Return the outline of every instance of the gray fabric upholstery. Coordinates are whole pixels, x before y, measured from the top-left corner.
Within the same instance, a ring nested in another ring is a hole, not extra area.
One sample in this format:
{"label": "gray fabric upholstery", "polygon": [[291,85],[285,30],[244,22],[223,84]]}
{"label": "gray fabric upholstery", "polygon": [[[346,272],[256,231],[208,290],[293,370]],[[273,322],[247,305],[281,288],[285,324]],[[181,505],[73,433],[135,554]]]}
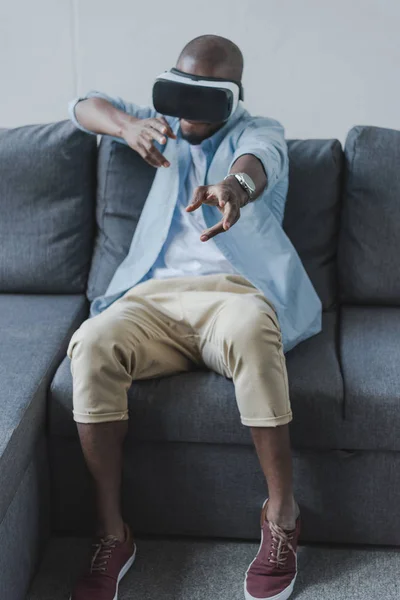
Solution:
{"label": "gray fabric upholstery", "polygon": [[1,483],[0,504],[0,522],[16,490],[24,471],[32,456],[33,447],[44,428],[47,392],[55,371],[66,352],[68,342],[73,332],[87,315],[87,301],[84,295],[46,295],[48,296],[0,294],[0,327],[1,331],[0,358],[0,407],[0,479]]}
{"label": "gray fabric upholstery", "polygon": [[[0,599],[5,600],[25,600],[29,583],[37,568],[43,553],[44,548],[49,538],[50,526],[49,483],[49,473],[47,455],[47,447],[45,439],[42,434],[36,446],[32,448],[28,465],[5,513],[0,519]],[[2,480],[1,493],[5,492]]]}
{"label": "gray fabric upholstery", "polygon": [[127,254],[143,207],[155,175],[155,169],[149,165],[135,152],[129,147],[114,141],[105,135],[100,144],[97,170],[98,174],[97,205],[96,213],[97,231],[94,253],[89,278],[87,295],[90,300],[104,293],[115,271]]}
{"label": "gray fabric upholstery", "polygon": [[[336,273],[335,258],[336,254],[343,155],[340,143],[336,140],[308,140],[304,141],[289,141],[290,171],[290,185],[284,226],[299,253],[310,276],[326,308],[334,304],[336,297]],[[98,175],[97,222],[98,230],[88,288],[89,300],[104,293],[115,271],[127,254],[144,204],[154,178],[155,170],[142,160],[140,156],[128,147],[104,137],[99,150]]]}
{"label": "gray fabric upholstery", "polygon": [[343,164],[343,152],[340,142],[336,140],[288,140],[290,173],[289,188],[284,221],[284,228],[299,254],[325,309],[336,303],[337,289],[336,258],[340,211]]}
{"label": "gray fabric upholstery", "polygon": [[[166,444],[141,442],[127,444],[125,451],[123,496],[124,514],[136,533],[187,535],[251,539],[258,540],[260,508],[268,493],[255,451],[252,447],[242,445],[170,443]],[[400,453],[382,452],[360,452],[303,450],[294,452],[294,480],[295,492],[303,514],[302,540],[313,542],[364,543],[373,544],[400,544],[400,530],[395,517],[398,513],[400,482]],[[52,461],[54,514],[53,528],[56,533],[89,533],[94,523],[93,499],[88,476],[78,442],[70,438],[54,437],[50,439],[50,456]]]}
{"label": "gray fabric upholstery", "polygon": [[392,307],[344,307],[342,311],[341,334],[340,342],[345,390],[345,413],[347,422],[357,424],[359,435],[370,442],[369,448],[375,448],[375,438],[382,438],[387,449],[400,450],[400,368],[400,347],[399,343],[400,321],[400,308]]}
{"label": "gray fabric upholstery", "polygon": [[[130,437],[141,440],[237,444],[251,444],[249,429],[241,425],[235,397],[233,382],[212,371],[196,371],[162,378],[134,382],[129,391],[130,423]],[[342,382],[336,351],[336,314],[326,313],[324,317],[324,328],[323,333],[303,343],[288,355],[287,359],[291,396],[295,419],[292,427],[294,443],[299,446],[340,447],[343,406]],[[76,428],[72,418],[72,377],[70,369],[70,360],[67,356],[60,366],[51,385],[50,398],[50,435],[76,436]]]}
{"label": "gray fabric upholstery", "polygon": [[94,233],[96,139],[75,129],[69,121],[46,125],[36,125],[0,131],[0,238],[1,242],[0,263],[0,292],[51,293],[85,293],[91,257]]}
{"label": "gray fabric upholstery", "polygon": [[346,160],[346,181],[339,251],[339,270],[343,301],[352,303],[400,305],[400,271],[399,267],[400,243],[400,168],[400,131],[371,127],[354,127],[348,135],[345,148]]}

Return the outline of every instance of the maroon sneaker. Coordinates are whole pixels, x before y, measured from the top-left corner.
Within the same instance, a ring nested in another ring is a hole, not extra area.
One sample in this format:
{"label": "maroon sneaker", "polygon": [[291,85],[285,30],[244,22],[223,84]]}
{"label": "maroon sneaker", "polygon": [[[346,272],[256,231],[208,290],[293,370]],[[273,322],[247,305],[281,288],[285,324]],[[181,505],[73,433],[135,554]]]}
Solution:
{"label": "maroon sneaker", "polygon": [[108,536],[101,540],[95,545],[90,567],[88,572],[80,578],[69,600],[118,600],[118,588],[120,580],[122,579],[134,562],[136,554],[136,546],[132,538],[131,533],[127,525],[125,525],[126,538],[124,542],[120,542],[115,536]]}
{"label": "maroon sneaker", "polygon": [[246,572],[244,590],[246,600],[286,600],[292,594],[297,574],[297,546],[300,530],[300,516],[297,520],[295,529],[291,531],[284,530],[277,525],[266,520],[267,501],[265,501],[261,514],[261,541],[258,553]]}

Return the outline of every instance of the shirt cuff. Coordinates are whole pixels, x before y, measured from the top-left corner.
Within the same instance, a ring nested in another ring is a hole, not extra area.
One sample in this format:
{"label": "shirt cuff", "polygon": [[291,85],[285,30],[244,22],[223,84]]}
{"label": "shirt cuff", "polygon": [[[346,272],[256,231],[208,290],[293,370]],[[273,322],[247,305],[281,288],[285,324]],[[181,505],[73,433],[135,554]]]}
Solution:
{"label": "shirt cuff", "polygon": [[92,135],[98,135],[98,134],[86,128],[79,123],[76,117],[75,111],[78,103],[84,100],[91,98],[101,98],[106,100],[112,103],[112,99],[107,95],[94,90],[89,92],[85,96],[81,96],[76,98],[69,102],[68,109],[68,113],[71,120],[76,127],[85,132]]}
{"label": "shirt cuff", "polygon": [[264,169],[267,176],[267,185],[266,189],[271,190],[279,179],[280,165],[277,164],[278,162],[272,153],[265,149],[265,146],[261,147],[257,147],[256,145],[250,145],[248,146],[241,146],[236,151],[232,159],[228,172],[230,172],[233,165],[241,156],[248,154],[252,155],[259,159]]}
{"label": "shirt cuff", "polygon": [[80,97],[76,98],[69,102],[68,107],[68,111],[69,117],[70,119],[77,128],[89,134],[94,135],[98,135],[95,133],[87,129],[79,123],[76,117],[75,111],[77,104],[81,101],[85,100],[89,97],[87,96],[83,96],[85,97]]}

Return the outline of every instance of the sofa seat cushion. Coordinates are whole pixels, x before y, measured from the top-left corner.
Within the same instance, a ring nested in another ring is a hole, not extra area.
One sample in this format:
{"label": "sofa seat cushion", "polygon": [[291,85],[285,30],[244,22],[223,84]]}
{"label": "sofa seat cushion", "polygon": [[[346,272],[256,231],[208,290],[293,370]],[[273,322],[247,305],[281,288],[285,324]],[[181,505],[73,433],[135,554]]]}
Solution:
{"label": "sofa seat cushion", "polygon": [[[252,444],[249,428],[241,425],[232,381],[212,371],[196,371],[155,379],[133,382],[128,394],[130,411],[130,435],[137,440],[147,441]],[[340,427],[342,422],[343,402],[342,383],[336,351],[336,315],[328,312],[324,317],[322,333],[300,345],[287,356],[292,402],[295,418],[292,435],[297,445],[306,446],[336,447],[331,444],[340,445]],[[51,385],[50,408],[50,429],[53,436],[76,437],[76,428],[72,418],[72,388],[71,361],[67,356],[60,366]]]}
{"label": "sofa seat cushion", "polygon": [[345,307],[342,312],[341,333],[341,352],[345,390],[345,417],[349,427],[354,429],[355,446],[365,449],[375,449],[400,450],[400,438],[399,434],[400,424],[400,349],[399,342],[400,320],[400,308],[392,307]]}
{"label": "sofa seat cushion", "polygon": [[51,381],[58,366],[66,352],[67,345],[73,332],[87,315],[88,303],[84,295],[28,295],[0,294],[0,327],[1,331],[0,358],[0,490],[0,521],[13,497],[24,472],[31,459],[31,454],[45,422],[46,395]]}

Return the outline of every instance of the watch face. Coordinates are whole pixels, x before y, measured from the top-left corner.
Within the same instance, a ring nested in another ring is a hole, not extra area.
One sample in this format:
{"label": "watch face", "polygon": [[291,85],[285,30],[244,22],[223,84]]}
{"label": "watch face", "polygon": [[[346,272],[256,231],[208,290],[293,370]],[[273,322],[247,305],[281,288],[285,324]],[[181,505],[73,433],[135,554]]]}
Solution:
{"label": "watch face", "polygon": [[255,186],[253,181],[247,174],[243,173],[242,176],[246,184],[250,189],[253,194],[255,190]]}

